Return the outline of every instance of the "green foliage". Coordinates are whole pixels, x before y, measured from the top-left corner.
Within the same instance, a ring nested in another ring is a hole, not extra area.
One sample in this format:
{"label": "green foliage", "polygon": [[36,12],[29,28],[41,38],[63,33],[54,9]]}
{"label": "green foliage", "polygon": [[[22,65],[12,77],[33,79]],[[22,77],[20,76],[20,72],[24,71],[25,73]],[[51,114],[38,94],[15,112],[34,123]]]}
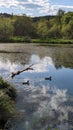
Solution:
{"label": "green foliage", "polygon": [[[47,46],[67,46],[67,44],[70,44],[71,47],[73,47],[73,40],[69,40],[61,39],[32,39],[32,43],[41,43],[38,45]],[[41,44],[42,43],[44,44]],[[72,44],[72,45],[71,46],[71,44]]]}
{"label": "green foliage", "polygon": [[4,89],[10,87],[10,85],[5,79],[4,81],[2,77],[0,77],[0,89]]}
{"label": "green foliage", "polygon": [[34,27],[32,23],[32,19],[30,17],[24,16],[21,16],[17,17],[17,18],[14,23],[14,35],[19,36],[28,36],[32,37],[34,35],[34,31],[35,31]]}
{"label": "green foliage", "polygon": [[41,36],[39,37],[43,38],[47,37],[48,33],[48,28],[49,30],[48,25],[49,24],[48,21],[46,19],[42,19],[38,22],[37,26],[37,30],[38,36]]}
{"label": "green foliage", "polygon": [[19,43],[21,42],[30,43],[31,42],[31,38],[28,36],[15,36],[10,38],[10,42],[17,43],[15,42]]}
{"label": "green foliage", "polygon": [[70,12],[66,13],[61,9],[60,8],[55,16],[47,16],[35,18],[28,17],[25,15],[21,16],[7,15],[7,14],[5,15],[1,14],[0,21],[0,42],[32,42],[32,39],[37,39],[38,41],[38,37],[40,39],[62,39],[60,38],[65,39],[73,39],[73,12]]}
{"label": "green foliage", "polygon": [[10,38],[10,42],[14,43],[13,42],[15,43],[24,42],[24,37],[22,36],[15,36]]}
{"label": "green foliage", "polygon": [[62,17],[64,14],[66,12],[61,9],[59,9],[57,13],[57,18],[56,22],[58,23],[59,27],[60,30],[59,31],[61,30],[62,26]]}
{"label": "green foliage", "polygon": [[14,103],[10,98],[9,96],[5,95],[1,96],[0,97],[0,122],[1,120],[6,122],[8,118],[9,118],[13,115],[14,111],[13,107]]}
{"label": "green foliage", "polygon": [[14,100],[16,96],[16,89],[10,84],[5,80],[4,81],[2,77],[0,77],[0,90],[4,90],[4,93],[8,95],[10,98]]}
{"label": "green foliage", "polygon": [[5,80],[4,81],[2,77],[0,77],[0,128],[3,128],[8,119],[12,117],[12,115],[13,117],[15,113],[14,110],[15,112],[14,108],[14,103],[15,105],[14,101],[15,103],[16,92],[15,88]]}
{"label": "green foliage", "polygon": [[31,42],[31,38],[29,36],[25,36],[27,37],[24,37],[24,42],[29,43]]}
{"label": "green foliage", "polygon": [[73,20],[71,20],[70,19],[69,24],[65,25],[67,26],[63,25],[62,32],[63,38],[68,39],[73,39],[73,30],[72,32],[73,28]]}
{"label": "green foliage", "polygon": [[73,12],[69,12],[65,14],[62,18],[62,22],[64,25],[69,24],[70,20],[73,20]]}
{"label": "green foliage", "polygon": [[64,15],[65,11],[61,9],[59,9],[57,13],[57,15],[61,17],[62,16]]}
{"label": "green foliage", "polygon": [[61,36],[58,26],[55,26],[51,27],[51,28],[48,32],[48,37],[50,38],[54,37],[52,38],[60,38]]}
{"label": "green foliage", "polygon": [[49,127],[48,130],[51,130]]}
{"label": "green foliage", "polygon": [[13,30],[14,30],[13,26],[12,22],[13,23],[10,19],[4,18],[0,18],[0,41],[8,41],[9,39],[13,34]]}

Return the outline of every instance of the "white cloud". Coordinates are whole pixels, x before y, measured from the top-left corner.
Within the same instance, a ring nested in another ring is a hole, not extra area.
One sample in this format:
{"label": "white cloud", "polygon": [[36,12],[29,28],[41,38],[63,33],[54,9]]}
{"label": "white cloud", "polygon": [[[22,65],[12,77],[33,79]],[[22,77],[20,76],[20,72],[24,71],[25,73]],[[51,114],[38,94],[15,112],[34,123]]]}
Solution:
{"label": "white cloud", "polygon": [[51,5],[52,14],[54,14],[55,15],[59,9],[64,9],[64,10],[68,9],[72,10],[70,9],[73,9],[73,6],[69,6],[61,5],[56,4],[58,5]]}
{"label": "white cloud", "polygon": [[27,14],[27,16],[29,16],[34,17],[33,13],[29,12],[32,10],[30,8],[29,11]]}
{"label": "white cloud", "polygon": [[61,5],[53,5],[54,8],[62,8],[73,9],[73,6],[69,6]]}
{"label": "white cloud", "polygon": [[16,0],[14,0],[8,1],[10,0],[4,1],[6,0],[0,0],[0,8],[1,6],[8,7],[12,7],[10,6],[18,7],[16,6],[20,3]]}
{"label": "white cloud", "polygon": [[31,12],[29,13],[34,13],[30,15],[35,15],[35,13],[38,13],[38,15],[43,15],[56,14],[56,13],[59,8],[68,9],[73,9],[73,6],[58,5],[58,4],[55,5],[51,4],[51,0],[24,0],[26,1],[22,0],[0,0],[0,7],[10,8],[10,7],[18,9],[21,8],[19,9],[24,10],[24,13],[29,11],[29,8]]}

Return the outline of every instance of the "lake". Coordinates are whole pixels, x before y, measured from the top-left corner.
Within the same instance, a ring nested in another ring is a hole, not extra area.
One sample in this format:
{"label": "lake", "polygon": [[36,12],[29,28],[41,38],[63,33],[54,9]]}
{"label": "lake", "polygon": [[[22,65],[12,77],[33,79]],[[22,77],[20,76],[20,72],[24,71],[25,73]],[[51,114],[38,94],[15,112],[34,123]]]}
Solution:
{"label": "lake", "polygon": [[[9,130],[73,130],[73,48],[57,47],[53,47],[35,46],[31,44],[0,44],[0,75],[5,78],[11,83],[14,85],[17,91],[16,106],[15,111],[16,109],[16,114],[14,118],[10,119],[6,125],[7,126],[9,127]],[[10,74],[19,70],[22,70],[33,64],[33,67],[32,65],[33,70],[29,70],[24,72],[19,75],[15,76],[12,80],[10,77]],[[23,82],[26,82],[29,81],[29,85],[27,84],[23,84]],[[51,80],[47,80],[44,78],[48,78],[51,77]]]}

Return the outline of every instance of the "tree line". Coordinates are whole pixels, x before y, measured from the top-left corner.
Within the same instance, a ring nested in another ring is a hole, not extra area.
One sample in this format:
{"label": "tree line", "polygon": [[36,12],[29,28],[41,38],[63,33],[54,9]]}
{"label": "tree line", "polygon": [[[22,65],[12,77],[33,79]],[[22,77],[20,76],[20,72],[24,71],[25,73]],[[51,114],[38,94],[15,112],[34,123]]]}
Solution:
{"label": "tree line", "polygon": [[65,13],[65,11],[64,11],[60,9],[59,9],[56,15],[54,16],[48,16],[36,17],[32,18],[25,15],[20,16],[14,15],[12,13],[12,15],[4,13],[5,14],[0,13],[0,42],[25,42],[23,41],[27,42],[30,42],[32,38],[33,39],[43,39],[41,40],[48,39],[73,39],[73,12],[69,12]]}

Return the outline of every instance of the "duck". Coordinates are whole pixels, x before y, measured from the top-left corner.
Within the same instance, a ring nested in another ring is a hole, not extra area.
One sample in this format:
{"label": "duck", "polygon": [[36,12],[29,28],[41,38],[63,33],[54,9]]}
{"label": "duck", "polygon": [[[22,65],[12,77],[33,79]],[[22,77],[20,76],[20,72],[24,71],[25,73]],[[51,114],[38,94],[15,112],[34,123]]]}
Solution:
{"label": "duck", "polygon": [[29,85],[29,80],[26,80],[28,81],[21,83],[24,85]]}
{"label": "duck", "polygon": [[50,75],[50,77],[46,77],[45,80],[50,80],[51,82],[52,78]]}

